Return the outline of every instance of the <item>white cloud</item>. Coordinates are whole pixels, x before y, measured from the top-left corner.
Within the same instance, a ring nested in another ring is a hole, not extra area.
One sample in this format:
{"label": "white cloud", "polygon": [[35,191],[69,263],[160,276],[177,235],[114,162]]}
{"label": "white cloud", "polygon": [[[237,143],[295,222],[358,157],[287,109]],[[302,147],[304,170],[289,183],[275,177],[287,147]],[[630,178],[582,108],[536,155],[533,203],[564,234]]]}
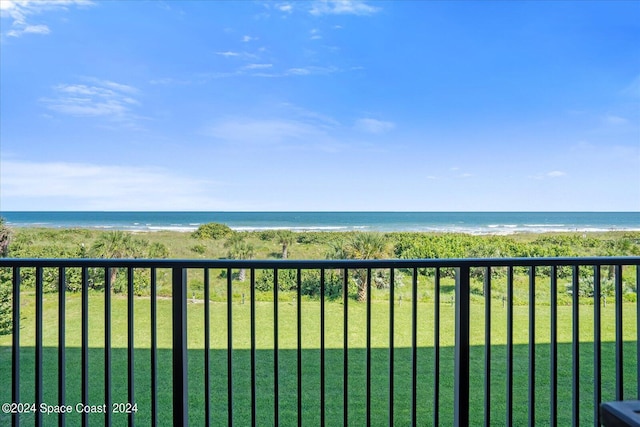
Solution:
{"label": "white cloud", "polygon": [[548,172],[536,174],[536,175],[529,176],[529,178],[537,180],[550,179],[560,178],[568,175],[567,174],[567,173],[563,171],[556,170]]}
{"label": "white cloud", "polygon": [[266,64],[249,64],[243,67],[245,69],[251,70],[262,69],[267,69],[272,67],[274,65],[272,64],[268,64],[264,63]]}
{"label": "white cloud", "polygon": [[2,163],[1,174],[3,207],[14,209],[36,209],[44,203],[52,209],[101,210],[186,210],[190,209],[221,210],[229,207],[226,203],[222,203],[211,196],[212,190],[218,188],[221,184],[177,175],[170,171],[160,168],[105,165],[59,162],[32,162],[6,161]]}
{"label": "white cloud", "polygon": [[84,78],[94,84],[89,85],[85,84],[59,84],[53,87],[54,97],[39,100],[46,108],[61,114],[83,117],[102,117],[127,123],[132,126],[135,118],[132,109],[140,104],[138,100],[132,97],[139,91],[134,87],[106,80],[101,80],[93,78]]}
{"label": "white cloud", "polygon": [[254,41],[259,39],[256,37],[252,37],[248,35],[246,35],[242,37],[241,41],[246,43],[249,42]]}
{"label": "white cloud", "polygon": [[305,68],[290,68],[287,72],[292,75],[307,75],[311,74],[311,71],[309,69]]}
{"label": "white cloud", "polygon": [[243,60],[254,60],[258,58],[258,56],[254,54],[248,52],[228,51],[222,51],[218,52],[215,52],[215,54],[226,58],[237,58]]}
{"label": "white cloud", "polygon": [[215,138],[227,141],[254,144],[270,144],[297,141],[301,141],[313,136],[319,136],[322,132],[320,129],[312,124],[297,120],[287,119],[252,119],[240,118],[238,119],[231,119],[219,122],[205,130],[206,134]]}
{"label": "white cloud", "polygon": [[283,12],[291,14],[293,10],[293,8],[292,4],[288,3],[281,3],[276,6],[279,11]]}
{"label": "white cloud", "polygon": [[341,14],[348,14],[364,16],[371,15],[378,12],[380,8],[366,4],[363,0],[319,0],[314,2],[309,12],[314,15]]}
{"label": "white cloud", "polygon": [[355,124],[355,128],[360,131],[376,134],[387,132],[395,128],[395,124],[391,122],[368,118],[364,118],[362,119],[358,119]]}
{"label": "white cloud", "polygon": [[313,40],[317,40],[322,39],[322,35],[321,37],[320,32],[318,29],[314,29],[310,30],[310,39]]}
{"label": "white cloud", "polygon": [[330,66],[326,67],[316,66],[309,66],[305,67],[300,67],[290,68],[286,71],[285,75],[293,75],[300,76],[322,74],[330,74],[339,71],[338,67]]}
{"label": "white cloud", "polygon": [[628,119],[618,116],[610,114],[608,114],[602,118],[605,124],[616,126],[618,125],[622,125],[628,123]]}
{"label": "white cloud", "polygon": [[38,0],[34,1],[24,0],[0,0],[0,18],[12,20],[11,29],[6,32],[6,35],[10,37],[20,37],[25,34],[38,34],[45,35],[51,32],[50,28],[44,24],[32,24],[30,21],[32,16],[39,15],[52,10],[67,10],[69,6],[86,6],[93,5],[94,2],[87,0]]}
{"label": "white cloud", "polygon": [[11,37],[20,37],[21,35],[30,33],[33,34],[49,34],[50,30],[48,26],[40,24],[42,25],[28,25],[24,26],[20,29],[16,30],[11,30],[7,32],[7,35]]}
{"label": "white cloud", "polygon": [[231,51],[225,51],[223,52],[216,52],[216,54],[221,56],[228,57],[235,57],[240,56],[240,53]]}

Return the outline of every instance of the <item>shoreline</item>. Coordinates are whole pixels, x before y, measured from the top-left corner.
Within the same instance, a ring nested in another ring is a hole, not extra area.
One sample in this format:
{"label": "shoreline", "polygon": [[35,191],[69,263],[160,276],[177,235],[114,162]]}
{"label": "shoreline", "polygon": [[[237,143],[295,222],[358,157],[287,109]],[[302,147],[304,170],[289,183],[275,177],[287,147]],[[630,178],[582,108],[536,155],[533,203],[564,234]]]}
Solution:
{"label": "shoreline", "polygon": [[[362,232],[385,233],[448,234],[461,234],[473,236],[499,236],[561,234],[580,234],[639,233],[640,228],[625,227],[615,228],[580,227],[574,228],[559,226],[550,227],[541,225],[537,227],[499,226],[484,227],[427,227],[387,228],[364,226],[333,226],[329,227],[317,226],[304,227],[300,226],[288,227],[284,226],[278,227],[251,227],[243,226],[237,227],[229,226],[233,231],[238,232],[254,233],[271,232],[286,230],[296,233],[353,233]],[[26,225],[18,225],[7,223],[8,228],[15,230],[50,230],[55,231],[80,230],[100,232],[105,231],[121,231],[139,234],[171,233],[184,234],[192,233],[198,229],[196,225],[184,226],[179,225],[165,226],[149,226],[145,227],[127,226],[55,226],[42,224]]]}

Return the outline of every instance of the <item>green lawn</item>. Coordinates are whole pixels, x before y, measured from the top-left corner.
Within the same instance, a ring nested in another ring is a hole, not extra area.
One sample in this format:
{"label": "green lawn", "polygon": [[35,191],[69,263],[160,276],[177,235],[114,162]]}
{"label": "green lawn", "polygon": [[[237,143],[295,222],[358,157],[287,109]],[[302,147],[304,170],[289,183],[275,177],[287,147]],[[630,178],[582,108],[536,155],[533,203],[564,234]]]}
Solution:
{"label": "green lawn", "polygon": [[[297,416],[296,329],[296,302],[279,301],[279,404],[281,425],[295,425]],[[320,302],[302,301],[303,365],[303,425],[318,425],[320,410]],[[326,358],[326,407],[327,425],[342,424],[343,350],[343,306],[341,302],[325,302]],[[408,425],[410,418],[411,388],[411,304],[408,298],[395,302],[394,402],[395,426]],[[388,417],[389,301],[374,300],[372,304],[372,419],[374,425],[386,425]],[[250,418],[250,306],[238,300],[233,303],[233,356],[234,420],[236,425],[248,425]],[[362,426],[365,415],[365,390],[366,304],[349,301],[349,425]],[[258,425],[271,425],[273,418],[273,302],[256,302]],[[226,343],[227,307],[225,303],[211,302],[211,385],[212,425],[225,425],[227,418],[227,356]],[[433,415],[434,351],[433,346],[433,301],[418,303],[418,424],[430,425]],[[204,303],[191,301],[188,305],[189,378],[190,419],[193,425],[202,425],[204,414]],[[138,425],[148,425],[150,417],[150,299],[143,297],[135,299],[135,383]],[[493,424],[503,426],[505,417],[506,313],[500,298],[492,300],[492,384],[491,405]],[[528,354],[528,306],[514,306],[514,423],[523,425],[527,420]],[[104,328],[103,293],[90,294],[89,334],[90,404],[103,404]],[[454,310],[447,297],[441,305],[440,421],[444,426],[452,423],[453,399],[453,344]],[[536,417],[539,425],[547,425],[549,413],[549,305],[538,305],[536,311]],[[472,298],[471,352],[472,424],[481,424],[483,413],[484,345],[484,302],[479,298]],[[171,303],[169,299],[158,299],[159,363],[159,414],[162,426],[171,418]],[[580,305],[580,329],[581,423],[591,424],[593,407],[593,305]],[[126,297],[114,295],[112,303],[113,402],[126,401],[126,336],[127,326]],[[559,306],[558,310],[559,338],[559,425],[567,425],[571,418],[571,306]],[[67,294],[67,403],[74,404],[80,401],[80,294]],[[57,295],[46,293],[44,304],[44,402],[57,403]],[[21,365],[21,401],[34,401],[34,295],[26,292],[22,294]],[[603,400],[614,399],[614,306],[610,304],[602,310],[603,364]],[[636,395],[636,305],[628,302],[624,307],[625,394]],[[0,403],[10,401],[11,336],[0,336]],[[68,425],[79,425],[79,415],[67,416]],[[44,417],[45,425],[57,425],[57,416]],[[123,416],[114,416],[114,426],[125,422]],[[91,415],[92,423],[101,423],[101,415]],[[9,423],[9,417],[0,414],[0,424]]]}

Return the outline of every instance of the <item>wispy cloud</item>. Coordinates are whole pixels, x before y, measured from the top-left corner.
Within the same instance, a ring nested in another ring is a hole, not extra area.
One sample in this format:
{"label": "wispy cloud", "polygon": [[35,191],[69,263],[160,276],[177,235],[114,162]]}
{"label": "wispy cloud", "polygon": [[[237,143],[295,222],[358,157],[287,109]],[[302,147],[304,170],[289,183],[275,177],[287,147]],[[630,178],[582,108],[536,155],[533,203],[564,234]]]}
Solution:
{"label": "wispy cloud", "polygon": [[249,52],[241,51],[243,52],[233,51],[218,51],[220,52],[215,52],[215,54],[223,57],[230,58],[236,58],[244,60],[254,60],[258,58],[258,55]]}
{"label": "wispy cloud", "polygon": [[370,5],[361,0],[320,0],[313,2],[310,11],[311,15],[343,15],[347,14],[365,16],[374,14],[381,10],[379,7]]}
{"label": "wispy cloud", "polygon": [[244,35],[241,40],[242,42],[246,43],[257,40],[259,39],[257,37],[253,37],[248,35]]}
{"label": "wispy cloud", "polygon": [[308,66],[304,67],[299,67],[289,68],[283,75],[304,76],[308,75],[329,74],[334,73],[339,71],[338,67],[332,66]]}
{"label": "wispy cloud", "polygon": [[133,112],[134,108],[141,104],[134,96],[138,95],[138,90],[131,86],[111,81],[92,78],[86,78],[85,80],[91,84],[59,84],[53,87],[54,96],[49,98],[43,98],[39,101],[50,110],[62,114],[80,117],[104,117],[132,125],[136,117]]}
{"label": "wispy cloud", "polygon": [[355,124],[355,129],[360,131],[374,134],[378,134],[382,133],[387,132],[395,128],[395,124],[393,122],[385,121],[369,118],[363,118],[357,120]]}
{"label": "wispy cloud", "polygon": [[87,164],[83,163],[52,162],[3,161],[1,170],[2,196],[5,204],[18,208],[46,200],[48,206],[54,206],[58,209],[105,210],[163,210],[171,209],[182,210],[195,209],[218,210],[228,208],[227,204],[215,199],[212,195],[221,184],[182,176],[161,168]]}
{"label": "wispy cloud", "polygon": [[329,146],[333,151],[338,145],[338,137],[344,129],[337,120],[324,114],[306,109],[290,103],[281,103],[270,106],[269,113],[258,116],[232,116],[214,121],[204,128],[203,133],[218,140],[240,145],[268,146],[272,148],[320,149],[326,151]]}
{"label": "wispy cloud", "polygon": [[44,23],[34,24],[31,22],[33,15],[38,15],[51,10],[67,10],[69,6],[86,6],[93,5],[94,2],[87,0],[38,0],[34,1],[24,0],[0,0],[0,17],[4,19],[9,19],[12,21],[11,28],[5,34],[10,37],[20,37],[25,34],[38,34],[45,35],[51,32],[50,28]]}
{"label": "wispy cloud", "polygon": [[538,180],[549,179],[554,179],[563,177],[568,175],[567,174],[567,173],[563,171],[555,170],[554,171],[550,171],[545,173],[540,173],[535,175],[529,176],[529,178]]}
{"label": "wispy cloud", "polygon": [[249,64],[243,67],[243,68],[248,70],[267,69],[272,68],[273,64],[263,63],[265,64]]}
{"label": "wispy cloud", "polygon": [[302,141],[310,137],[316,137],[323,133],[322,130],[312,124],[303,121],[290,119],[261,119],[239,118],[233,118],[218,122],[211,126],[205,130],[206,134],[215,138],[231,142],[239,142],[251,144],[273,144]]}
{"label": "wispy cloud", "polygon": [[240,56],[240,53],[238,52],[228,51],[225,51],[221,52],[215,52],[217,56],[218,55],[226,57],[236,57]]}
{"label": "wispy cloud", "polygon": [[318,29],[314,29],[310,30],[310,39],[313,40],[317,40],[322,39],[322,35],[321,37],[320,32]]}
{"label": "wispy cloud", "polygon": [[276,4],[276,8],[282,12],[288,13],[289,14],[293,12],[293,5],[290,3],[281,3],[277,5]]}
{"label": "wispy cloud", "polygon": [[607,114],[602,119],[605,124],[614,126],[628,124],[629,120],[623,117],[611,114]]}

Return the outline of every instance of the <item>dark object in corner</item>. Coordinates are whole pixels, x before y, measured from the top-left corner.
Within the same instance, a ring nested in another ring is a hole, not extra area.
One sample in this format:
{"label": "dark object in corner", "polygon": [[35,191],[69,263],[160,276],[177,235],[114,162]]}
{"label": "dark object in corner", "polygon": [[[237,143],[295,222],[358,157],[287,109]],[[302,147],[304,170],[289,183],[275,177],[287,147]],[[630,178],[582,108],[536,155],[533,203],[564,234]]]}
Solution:
{"label": "dark object in corner", "polygon": [[603,427],[640,427],[640,400],[628,401],[603,402],[600,407],[600,422]]}

